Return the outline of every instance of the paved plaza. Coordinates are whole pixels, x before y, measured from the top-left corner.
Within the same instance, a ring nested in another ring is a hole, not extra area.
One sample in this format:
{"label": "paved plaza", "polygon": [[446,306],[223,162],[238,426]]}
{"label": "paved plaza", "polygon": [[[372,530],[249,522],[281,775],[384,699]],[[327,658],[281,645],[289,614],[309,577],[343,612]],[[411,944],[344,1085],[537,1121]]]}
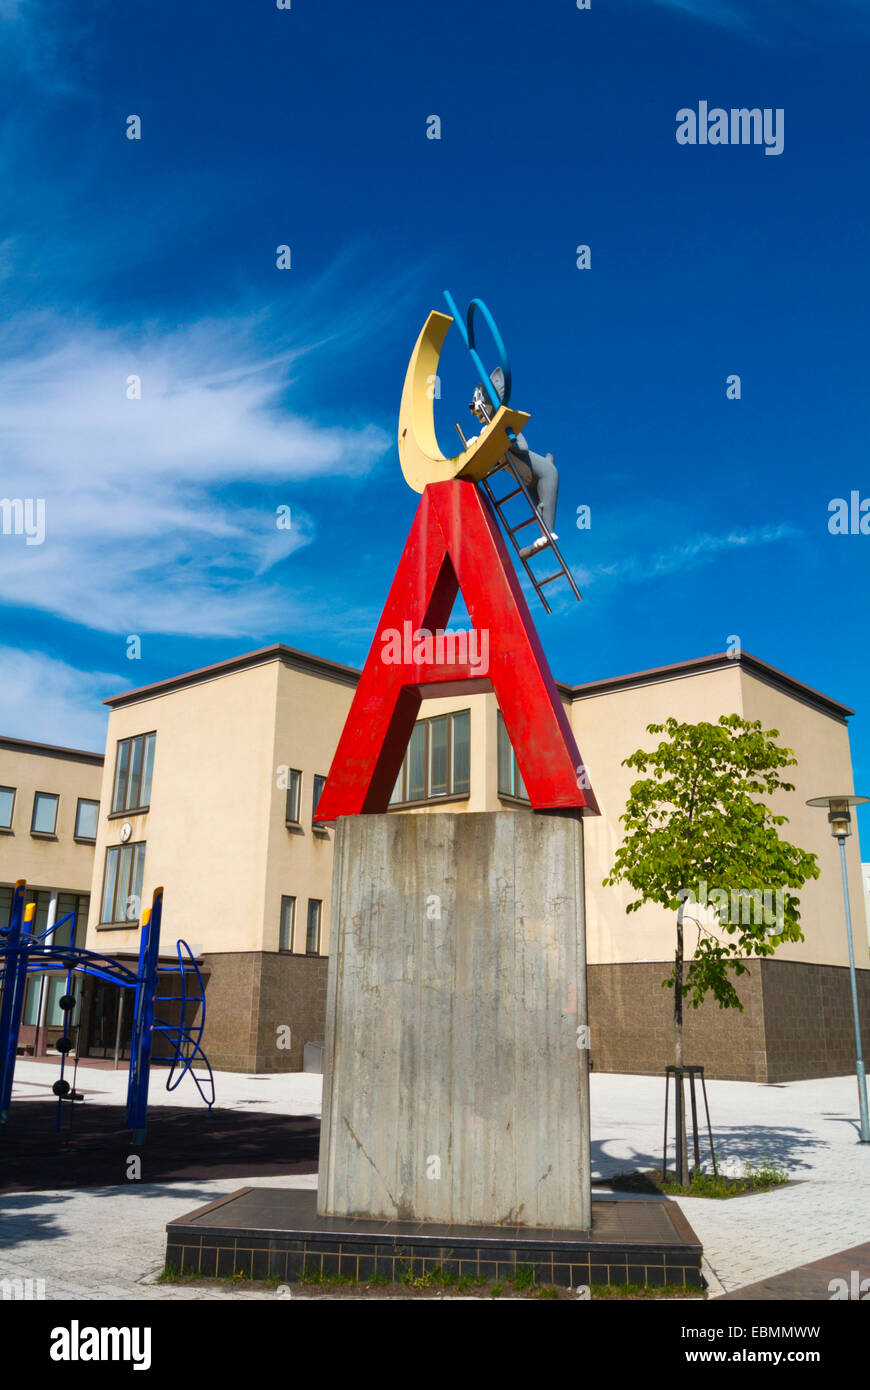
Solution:
{"label": "paved plaza", "polygon": [[[870,1242],[870,1149],[857,1141],[857,1090],[853,1076],[772,1086],[720,1081],[707,1083],[716,1152],[730,1172],[741,1173],[745,1162],[770,1161],[787,1170],[793,1182],[782,1189],[723,1201],[682,1197],[678,1202],[703,1244],[712,1295],[733,1292]],[[128,1184],[108,1187],[61,1188],[0,1194],[0,1278],[44,1279],[47,1300],[207,1299],[275,1297],[274,1292],[155,1284],[163,1263],[166,1222],[244,1186],[315,1188],[315,1172],[288,1175]],[[592,1179],[660,1164],[662,1142],[663,1078],[592,1074]],[[255,1076],[216,1074],[217,1105],[242,1113],[315,1116],[320,1112],[321,1077],[302,1074]],[[46,1100],[57,1069],[43,1062],[19,1061],[10,1126],[31,1100]],[[80,1066],[77,1084],[90,1102],[123,1105],[127,1073]],[[158,1073],[152,1081],[152,1106],[200,1104],[188,1082],[168,1096]],[[850,1269],[834,1270],[829,1275],[850,1279]]]}

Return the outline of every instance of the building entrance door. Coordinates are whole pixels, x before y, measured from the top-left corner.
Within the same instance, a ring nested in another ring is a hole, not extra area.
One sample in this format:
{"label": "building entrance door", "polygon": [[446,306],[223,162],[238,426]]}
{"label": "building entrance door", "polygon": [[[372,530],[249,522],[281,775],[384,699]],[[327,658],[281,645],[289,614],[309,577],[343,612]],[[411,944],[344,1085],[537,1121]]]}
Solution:
{"label": "building entrance door", "polygon": [[115,1058],[116,1049],[119,1060],[129,1061],[131,1053],[132,1007],[132,992],[109,983],[100,981],[96,984],[90,1015],[90,1023],[88,1039],[88,1055],[92,1057]]}

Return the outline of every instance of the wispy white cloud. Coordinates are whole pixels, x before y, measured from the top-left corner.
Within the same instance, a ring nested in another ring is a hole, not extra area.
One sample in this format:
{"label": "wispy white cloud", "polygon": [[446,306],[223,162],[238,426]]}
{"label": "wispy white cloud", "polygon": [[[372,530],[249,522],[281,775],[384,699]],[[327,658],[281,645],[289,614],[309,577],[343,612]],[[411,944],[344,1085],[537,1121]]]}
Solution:
{"label": "wispy white cloud", "polygon": [[[565,531],[560,540],[560,549],[582,594],[596,585],[601,598],[603,589],[663,579],[682,571],[700,568],[743,548],[754,548],[796,539],[803,533],[790,523],[779,523],[732,530],[719,535],[692,533],[691,538],[661,550],[649,548],[650,535],[691,533],[689,521],[676,519],[672,508],[651,502],[642,514],[627,510],[611,512],[600,520],[596,515],[592,530],[579,532],[576,540],[564,521]],[[562,580],[547,590],[547,598],[556,619],[576,618],[576,600],[566,581]],[[521,585],[533,612],[538,613],[538,600],[524,573],[517,564]],[[596,561],[591,555],[604,552],[624,557],[610,562]],[[542,576],[546,571],[544,562],[539,560],[535,571]],[[579,549],[587,558],[583,564],[574,559]]]}
{"label": "wispy white cloud", "polygon": [[102,752],[104,748],[108,712],[100,703],[106,695],[129,687],[130,680],[109,672],[83,672],[62,661],[37,653],[0,646],[0,731],[3,735]]}
{"label": "wispy white cloud", "polygon": [[745,30],[751,27],[746,15],[738,5],[725,3],[725,0],[652,0],[661,7],[676,11],[718,26]]}
{"label": "wispy white cloud", "polygon": [[[292,485],[299,479],[361,477],[375,466],[392,440],[385,430],[364,420],[347,427],[324,426],[292,410],[294,369],[309,345],[286,342],[264,353],[261,316],[201,322],[179,329],[112,330],[46,316],[26,316],[7,323],[0,335],[0,493],[9,498],[44,498],[47,534],[42,545],[27,545],[22,536],[0,535],[0,598],[104,631],[207,635],[273,632],[293,614],[276,568],[314,537],[315,521],[293,505]],[[277,529],[275,507],[291,506],[291,529]],[[141,380],[141,399],[128,399],[128,378]]]}
{"label": "wispy white cloud", "polygon": [[[108,0],[90,0],[87,6],[57,6],[50,0],[0,0],[0,68],[7,67],[17,78],[23,72],[38,80],[46,94],[86,93],[86,69],[90,61],[93,33]],[[78,71],[73,73],[69,59],[74,49]]]}
{"label": "wispy white cloud", "polygon": [[[714,26],[750,36],[766,42],[787,36],[805,38],[810,34],[817,34],[819,25],[819,7],[789,0],[652,0],[660,7]],[[870,19],[866,0],[826,0],[824,24],[839,22],[866,28]]]}
{"label": "wispy white cloud", "polygon": [[701,533],[681,543],[657,552],[630,551],[624,559],[609,564],[574,570],[580,583],[588,585],[601,580],[614,580],[625,584],[657,579],[711,563],[724,554],[746,548],[753,548],[799,538],[800,530],[787,522],[731,531],[720,535]]}

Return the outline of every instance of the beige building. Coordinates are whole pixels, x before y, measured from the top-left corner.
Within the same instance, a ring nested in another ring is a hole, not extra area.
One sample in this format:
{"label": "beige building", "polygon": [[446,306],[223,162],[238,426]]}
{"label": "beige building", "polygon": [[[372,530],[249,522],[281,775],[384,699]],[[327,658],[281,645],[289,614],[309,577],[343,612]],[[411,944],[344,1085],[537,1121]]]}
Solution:
{"label": "beige building", "polygon": [[[672,1058],[671,991],[660,988],[675,947],[673,919],[650,905],[627,917],[623,908],[632,896],[630,889],[601,886],[620,840],[619,818],[634,774],[619,763],[634,748],[654,746],[644,727],[669,716],[694,723],[734,712],[780,732],[780,741],[794,750],[798,765],[785,771],[796,790],[770,799],[773,809],[789,817],[782,836],[819,857],[820,877],[807,883],[800,896],[803,942],[783,944],[770,959],[755,959],[738,987],[745,1011],[721,1010],[709,1000],[697,1011],[685,1010],[686,1061],[706,1065],[709,1076],[775,1082],[805,1077],[844,1074],[854,1070],[855,1052],[848,979],[848,956],[838,846],[830,834],[825,812],[805,805],[809,797],[854,790],[847,719],[854,712],[744,652],[737,660],[723,654],[572,689],[572,724],[603,814],[586,822],[587,906],[590,1014],[594,1028],[592,1058],[601,1070],[657,1072]],[[863,898],[858,839],[855,833],[846,845],[865,1047],[870,1040],[870,942]],[[696,937],[687,931],[687,950],[694,949]]]}
{"label": "beige building", "polygon": [[[84,945],[89,908],[103,762],[103,755],[8,738],[0,738],[0,927],[8,926],[14,883],[21,878],[27,882],[27,901],[36,903],[35,930],[43,934],[57,922],[62,923],[53,939],[66,945],[74,938],[77,945]],[[62,1016],[56,1004],[65,984],[59,975],[29,979],[19,1043],[30,1052],[38,1045],[41,1052],[61,1032]],[[62,922],[72,912],[76,917]]]}
{"label": "beige building", "polygon": [[[323,1040],[334,831],[312,825],[312,813],[352,699],[358,671],[278,645],[106,700],[111,712],[96,834],[87,945],[114,955],[136,954],[140,911],[157,885],[164,887],[163,951],[183,936],[199,954],[206,979],[207,1017],[204,1045],[215,1067],[251,1071],[300,1068],[305,1044]],[[846,708],[745,653],[735,659],[724,654],[580,686],[558,686],[603,814],[584,819],[592,1061],[601,1070],[659,1072],[671,1057],[670,992],[661,987],[674,951],[674,918],[652,906],[626,916],[630,890],[602,887],[619,841],[621,815],[633,774],[620,765],[629,752],[654,743],[645,726],[670,716],[694,722],[733,712],[761,721],[797,753],[796,792],[780,796],[788,837],[819,856],[821,878],[808,884],[801,898],[805,940],[753,965],[739,985],[745,1012],[721,1011],[713,1004],[686,1013],[687,1060],[705,1064],[709,1075],[766,1081],[849,1072],[852,1066],[846,937],[840,897],[838,852],[823,813],[803,805],[810,795],[853,788]],[[392,803],[395,813],[492,810],[529,803],[494,697],[484,683],[470,692],[424,701]],[[870,958],[857,835],[848,842],[857,964],[862,974],[863,1016],[870,1019]],[[115,1028],[118,992],[102,985],[89,1010],[88,1045],[104,1055]]]}
{"label": "beige building", "polygon": [[94,867],[94,892],[87,944],[117,956],[137,951],[139,911],[160,885],[165,891],[161,949],[183,937],[202,959],[207,978],[207,1035],[203,1041],[213,1066],[240,1070],[301,1069],[304,1043],[323,1039],[333,832],[311,828],[313,796],[326,775],[358,676],[352,669],[276,646],[107,700],[111,710]]}

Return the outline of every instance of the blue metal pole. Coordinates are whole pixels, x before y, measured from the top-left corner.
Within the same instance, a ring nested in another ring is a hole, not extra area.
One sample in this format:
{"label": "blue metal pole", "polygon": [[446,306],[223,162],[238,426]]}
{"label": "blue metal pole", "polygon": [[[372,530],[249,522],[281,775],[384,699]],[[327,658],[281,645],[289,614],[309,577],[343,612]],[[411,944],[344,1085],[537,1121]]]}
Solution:
{"label": "blue metal pole", "polygon": [[163,889],[159,888],[154,891],[152,906],[149,913],[144,914],[141,930],[138,978],[135,996],[130,1068],[127,1101],[127,1122],[133,1133],[133,1143],[140,1144],[144,1142],[147,1110],[154,1017],[154,1006],[157,983],[157,969],[162,911]]}
{"label": "blue metal pole", "polygon": [[862,1053],[862,1048],[852,928],[845,848],[845,836],[837,836],[839,842],[846,918],[851,987],[857,1056],[857,1074],[860,1116],[860,1143],[870,1143],[870,1114],[868,1108],[866,1073]]}
{"label": "blue metal pole", "polygon": [[21,940],[26,880],[18,880],[14,887],[9,927],[0,933],[0,941],[7,947],[4,958],[3,994],[0,1006],[0,1123],[5,1123],[8,1117],[14,1073],[27,964],[27,953],[21,951]]}

